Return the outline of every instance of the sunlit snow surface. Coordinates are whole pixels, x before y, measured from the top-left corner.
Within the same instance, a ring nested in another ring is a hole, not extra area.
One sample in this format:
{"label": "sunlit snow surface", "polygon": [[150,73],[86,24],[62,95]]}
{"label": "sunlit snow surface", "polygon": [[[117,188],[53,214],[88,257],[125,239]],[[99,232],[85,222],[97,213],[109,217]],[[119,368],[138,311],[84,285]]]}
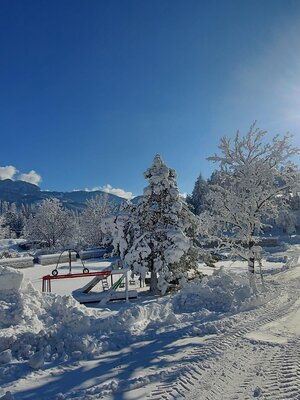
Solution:
{"label": "sunlit snow surface", "polygon": [[[22,291],[12,290],[9,295],[2,291],[0,301],[0,384],[3,396],[9,390],[13,399],[145,399],[175,398],[181,396],[192,399],[230,399],[265,398],[284,399],[285,393],[297,393],[299,385],[299,369],[291,354],[299,354],[300,267],[281,272],[282,263],[265,263],[267,292],[261,290],[258,296],[251,295],[245,274],[246,265],[240,262],[222,261],[223,271],[199,283],[192,283],[178,293],[161,298],[149,297],[142,293],[138,301],[127,303],[114,303],[103,309],[89,308],[80,305],[71,297],[55,295],[69,293],[86,282],[73,280],[53,282],[53,294],[40,293],[42,275],[50,273],[54,266],[28,268],[22,271],[24,275]],[[281,357],[292,361],[285,367],[290,369],[293,378],[293,385],[286,383],[285,370],[278,364]],[[107,268],[109,261],[86,261],[90,269]],[[275,368],[279,371],[275,380],[278,390],[271,389],[269,378]],[[299,255],[299,246],[294,246],[289,251]],[[79,263],[74,265],[74,271],[82,268]],[[67,266],[60,271],[67,272]]]}

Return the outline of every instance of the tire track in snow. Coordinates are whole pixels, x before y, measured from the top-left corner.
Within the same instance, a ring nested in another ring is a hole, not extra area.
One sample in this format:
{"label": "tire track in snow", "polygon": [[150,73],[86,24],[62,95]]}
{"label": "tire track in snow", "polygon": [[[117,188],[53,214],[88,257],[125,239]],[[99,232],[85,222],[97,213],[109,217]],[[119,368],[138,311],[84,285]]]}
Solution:
{"label": "tire track in snow", "polygon": [[[292,305],[299,297],[299,289],[293,288],[291,298],[277,309],[275,304],[276,300],[272,300],[266,305],[254,310],[242,314],[240,325],[235,321],[235,327],[223,334],[211,339],[200,348],[196,348],[189,353],[190,357],[189,362],[180,362],[173,371],[167,371],[165,382],[157,385],[155,389],[147,396],[149,400],[165,399],[169,400],[191,398],[198,399],[201,393],[201,399],[214,400],[254,399],[255,382],[263,382],[265,378],[260,376],[259,367],[270,364],[270,376],[272,371],[280,369],[280,375],[276,374],[262,392],[256,392],[255,397],[262,395],[267,400],[287,400],[291,399],[300,400],[300,393],[299,382],[300,376],[299,363],[300,345],[298,340],[297,348],[293,347],[285,352],[285,362],[282,364],[282,346],[276,346],[256,345],[260,348],[253,357],[253,344],[243,337],[247,333],[281,317],[289,311]],[[193,397],[193,387],[198,388],[198,393]],[[219,362],[221,357],[224,364]],[[227,368],[225,372],[222,364]],[[277,397],[279,396],[292,396],[290,397]],[[283,364],[284,368],[279,366]],[[265,347],[265,351],[261,350]],[[167,382],[168,378],[171,382]]]}
{"label": "tire track in snow", "polygon": [[300,400],[300,362],[299,358],[300,356],[300,337],[289,341],[279,354],[272,360],[268,369],[268,378],[264,386],[263,394],[266,400],[287,400],[291,399],[296,400]]}

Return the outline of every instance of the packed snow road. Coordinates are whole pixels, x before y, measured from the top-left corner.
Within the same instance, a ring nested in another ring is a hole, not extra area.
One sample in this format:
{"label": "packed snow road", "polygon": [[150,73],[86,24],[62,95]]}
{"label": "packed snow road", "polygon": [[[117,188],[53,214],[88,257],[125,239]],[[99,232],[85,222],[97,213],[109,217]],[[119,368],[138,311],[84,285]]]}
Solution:
{"label": "packed snow road", "polygon": [[176,382],[167,382],[159,384],[156,389],[151,392],[150,400],[164,399],[215,400],[243,400],[256,398],[263,399],[277,400],[300,399],[300,265],[292,270],[277,275],[273,282],[278,285],[278,297],[253,311],[242,313],[237,317],[233,327],[225,333],[209,340],[200,347],[195,348],[190,354],[186,354],[186,362],[176,366],[178,372],[181,368],[184,372],[177,377]]}

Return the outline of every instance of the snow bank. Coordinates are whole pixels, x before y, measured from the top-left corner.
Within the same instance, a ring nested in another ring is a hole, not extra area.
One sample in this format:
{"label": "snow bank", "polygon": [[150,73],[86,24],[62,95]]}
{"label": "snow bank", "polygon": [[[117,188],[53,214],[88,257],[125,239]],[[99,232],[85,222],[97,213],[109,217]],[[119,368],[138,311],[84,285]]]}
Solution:
{"label": "snow bank", "polygon": [[[62,360],[68,359],[73,352],[83,350],[87,353],[91,352],[94,346],[93,339],[84,336],[90,329],[93,314],[84,307],[79,305],[75,300],[68,296],[45,295],[35,290],[30,284],[21,292],[12,291],[6,297],[4,305],[4,298],[0,299],[0,313],[1,328],[7,328],[0,331],[0,352],[10,349],[13,356],[19,359],[30,359],[35,356],[35,359],[29,363],[33,366],[36,360],[35,353],[42,352],[45,360],[49,361],[58,358]],[[92,313],[97,316],[97,310]]]}
{"label": "snow bank", "polygon": [[194,312],[204,308],[210,311],[217,312],[222,312],[237,311],[251,298],[252,294],[247,278],[239,275],[232,275],[225,273],[222,269],[217,271],[210,277],[204,278],[201,282],[197,280],[186,285],[173,299],[175,308],[178,312]]}
{"label": "snow bank", "polygon": [[8,249],[16,251],[20,251],[20,249],[18,245],[23,243],[27,241],[23,239],[0,239],[0,252],[2,252],[4,250],[8,250]]}
{"label": "snow bank", "polygon": [[0,329],[5,328],[12,325],[16,325],[20,323],[24,312],[23,304],[19,290],[23,280],[23,274],[19,271],[9,267],[4,266],[0,266]]}
{"label": "snow bank", "polygon": [[[19,291],[15,288],[3,295],[4,291],[0,292],[0,360],[15,360],[26,362],[32,369],[41,368],[46,364],[70,360],[89,359],[97,357],[103,352],[123,347],[136,340],[136,336],[153,337],[160,333],[176,331],[180,328],[185,330],[187,335],[202,335],[208,333],[215,333],[226,330],[226,322],[216,321],[221,318],[217,313],[228,312],[233,312],[242,307],[251,296],[250,288],[244,279],[232,276],[221,271],[204,281],[187,284],[179,293],[161,298],[156,298],[144,305],[134,304],[127,305],[116,314],[102,309],[89,309],[76,302],[72,297],[41,293],[33,288],[31,284]],[[7,367],[0,366],[0,377],[7,374]]]}
{"label": "snow bank", "polygon": [[[14,290],[19,290],[20,287],[23,279],[23,274],[19,271],[9,267],[0,265],[0,293],[1,291]],[[0,262],[1,264],[1,259]]]}

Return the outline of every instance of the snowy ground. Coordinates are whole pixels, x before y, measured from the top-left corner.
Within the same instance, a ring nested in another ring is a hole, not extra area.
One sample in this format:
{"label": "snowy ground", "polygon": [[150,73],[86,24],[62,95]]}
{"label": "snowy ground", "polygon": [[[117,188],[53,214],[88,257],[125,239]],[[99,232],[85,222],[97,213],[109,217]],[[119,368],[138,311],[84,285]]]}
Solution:
{"label": "snowy ground", "polygon": [[[300,399],[300,264],[286,271],[281,271],[282,263],[264,262],[267,290],[256,297],[251,297],[243,273],[246,267],[240,262],[221,261],[225,272],[214,276],[205,283],[189,285],[178,294],[159,298],[141,296],[139,301],[127,305],[123,303],[102,309],[80,307],[72,298],[40,293],[40,276],[51,271],[52,267],[35,267],[24,270],[25,279],[29,279],[34,287],[25,285],[20,293],[0,297],[0,384],[3,394],[10,390],[15,399],[51,399],[55,400],[72,399],[80,400],[99,399],[133,400],[142,399],[156,400],[161,399],[251,399],[255,398],[280,400]],[[55,282],[52,290],[59,294],[70,293],[73,289],[69,284],[60,286]],[[280,255],[292,254],[295,260],[299,258],[300,246],[295,245]],[[108,262],[88,261],[89,268],[105,268]],[[70,281],[77,287],[79,282]]]}

